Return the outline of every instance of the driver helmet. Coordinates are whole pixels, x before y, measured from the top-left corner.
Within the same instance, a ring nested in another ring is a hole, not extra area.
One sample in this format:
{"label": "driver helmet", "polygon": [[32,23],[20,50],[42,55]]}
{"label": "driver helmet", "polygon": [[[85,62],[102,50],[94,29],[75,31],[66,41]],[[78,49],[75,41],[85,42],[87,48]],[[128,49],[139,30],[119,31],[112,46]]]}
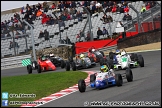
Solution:
{"label": "driver helmet", "polygon": [[117,49],[116,52],[117,55],[121,53],[119,49]]}
{"label": "driver helmet", "polygon": [[84,54],[81,54],[80,57],[81,59],[84,58]]}
{"label": "driver helmet", "polygon": [[54,57],[54,54],[52,53],[51,52],[50,57]]}
{"label": "driver helmet", "polygon": [[122,53],[121,51],[121,56],[127,55],[126,54],[126,52],[124,50]]}
{"label": "driver helmet", "polygon": [[46,58],[45,56],[42,56],[42,59],[43,61],[47,59]]}
{"label": "driver helmet", "polygon": [[92,52],[96,51],[94,50],[96,49],[92,49]]}
{"label": "driver helmet", "polygon": [[108,72],[109,69],[108,68],[106,65],[102,65],[100,68],[101,72]]}

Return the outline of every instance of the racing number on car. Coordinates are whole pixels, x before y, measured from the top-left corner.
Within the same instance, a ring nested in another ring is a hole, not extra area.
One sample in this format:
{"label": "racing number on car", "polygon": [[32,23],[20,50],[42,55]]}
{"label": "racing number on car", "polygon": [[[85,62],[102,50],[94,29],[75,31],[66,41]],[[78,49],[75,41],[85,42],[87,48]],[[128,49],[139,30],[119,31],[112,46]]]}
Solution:
{"label": "racing number on car", "polygon": [[122,62],[126,62],[127,60],[127,58],[125,56],[123,59],[122,57]]}

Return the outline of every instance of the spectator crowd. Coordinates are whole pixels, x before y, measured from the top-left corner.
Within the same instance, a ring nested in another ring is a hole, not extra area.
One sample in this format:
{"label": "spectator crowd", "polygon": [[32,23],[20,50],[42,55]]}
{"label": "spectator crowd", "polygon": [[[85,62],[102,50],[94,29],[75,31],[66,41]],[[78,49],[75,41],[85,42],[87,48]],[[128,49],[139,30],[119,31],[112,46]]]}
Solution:
{"label": "spectator crowd", "polygon": [[[21,38],[22,36],[21,35],[26,33],[25,25],[27,24],[20,22],[23,20],[25,20],[34,27],[34,22],[37,20],[41,20],[41,24],[45,26],[45,25],[48,26],[58,24],[59,24],[60,28],[61,26],[65,27],[65,21],[76,19],[79,21],[83,21],[83,14],[86,14],[86,11],[79,11],[78,8],[83,6],[87,8],[91,15],[102,12],[104,13],[104,16],[99,20],[103,21],[103,25],[108,23],[113,22],[113,20],[112,16],[106,14],[110,13],[118,13],[116,14],[124,13],[123,21],[126,20],[132,20],[132,16],[129,14],[129,10],[128,3],[132,1],[83,1],[60,1],[57,5],[53,2],[51,6],[46,2],[42,4],[39,3],[36,5],[29,6],[29,4],[26,4],[26,6],[21,8],[20,13],[24,15],[21,19],[20,15],[16,12],[9,20],[6,19],[5,21],[1,22],[1,39],[7,38],[11,38],[12,36],[11,31],[15,31],[15,39]],[[144,1],[144,5],[141,8],[141,14],[150,9],[156,5],[156,2],[152,1]],[[85,36],[82,30],[80,30],[80,34],[79,32],[76,37],[76,41],[80,41],[80,40],[83,36],[86,41],[90,41],[90,31],[88,31]],[[97,35],[97,39],[99,39],[101,35],[108,37],[109,37],[109,35],[108,31],[104,26],[102,30],[98,27]],[[40,31],[38,39],[39,38],[44,38],[44,40],[49,40],[49,32],[46,30]],[[52,14],[48,14],[49,9],[50,10],[55,12],[53,13],[57,13],[58,17],[58,21]],[[161,21],[161,17],[160,15],[156,17],[155,16],[154,21]],[[67,36],[64,43],[71,43],[70,38]]]}

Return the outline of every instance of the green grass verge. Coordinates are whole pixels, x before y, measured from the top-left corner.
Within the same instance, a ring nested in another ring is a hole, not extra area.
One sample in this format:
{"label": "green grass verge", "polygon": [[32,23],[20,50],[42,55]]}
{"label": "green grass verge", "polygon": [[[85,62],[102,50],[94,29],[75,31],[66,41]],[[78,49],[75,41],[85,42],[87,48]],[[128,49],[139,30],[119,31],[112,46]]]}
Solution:
{"label": "green grass verge", "polygon": [[[24,75],[20,76],[4,77],[1,78],[1,92],[5,92],[18,94],[20,93],[29,94],[36,94],[36,97],[34,98],[10,98],[7,100],[12,101],[32,101],[40,99],[40,98],[48,96],[53,93],[59,92],[59,91],[67,88],[76,84],[77,84],[79,79],[84,79],[86,78],[88,74],[84,72],[78,71],[70,71],[68,72],[55,72],[51,73],[35,74]],[[13,105],[16,106],[22,106],[20,105]],[[14,106],[12,105],[8,105],[12,107]],[[2,102],[1,105],[2,107]]]}

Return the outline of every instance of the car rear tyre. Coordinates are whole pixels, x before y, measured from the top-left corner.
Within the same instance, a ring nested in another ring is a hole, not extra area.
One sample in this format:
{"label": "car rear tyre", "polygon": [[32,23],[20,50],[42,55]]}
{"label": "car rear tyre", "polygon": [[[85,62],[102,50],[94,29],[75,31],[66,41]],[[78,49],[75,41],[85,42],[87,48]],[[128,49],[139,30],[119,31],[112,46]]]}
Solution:
{"label": "car rear tyre", "polygon": [[33,69],[37,69],[37,62],[35,61],[33,61],[32,64]]}
{"label": "car rear tyre", "polygon": [[116,74],[115,77],[116,85],[119,86],[117,87],[122,86],[123,82],[123,80],[121,74]]}
{"label": "car rear tyre", "polygon": [[74,62],[72,62],[72,70],[75,71],[76,71],[76,63]]}
{"label": "car rear tyre", "polygon": [[141,67],[144,67],[144,60],[142,56],[143,55],[138,55],[138,62]]}
{"label": "car rear tyre", "polygon": [[29,75],[30,74],[32,73],[32,66],[31,65],[27,65],[27,69]]}
{"label": "car rear tyre", "polygon": [[85,92],[86,88],[86,85],[84,80],[82,79],[78,81],[78,88],[81,93],[84,92]]}
{"label": "car rear tyre", "polygon": [[126,71],[126,77],[128,82],[132,82],[133,80],[133,74],[131,69],[129,68],[127,68]]}
{"label": "car rear tyre", "polygon": [[95,81],[96,79],[96,78],[95,74],[91,74],[90,77],[90,83]]}
{"label": "car rear tyre", "polygon": [[66,62],[66,67],[65,65],[66,71],[70,71],[70,63],[68,62]]}
{"label": "car rear tyre", "polygon": [[41,73],[41,67],[42,66],[38,65],[37,72],[40,73]]}
{"label": "car rear tyre", "polygon": [[114,69],[114,64],[112,59],[109,59],[108,62],[108,66],[110,69]]}
{"label": "car rear tyre", "polygon": [[64,60],[61,60],[61,67],[62,69],[65,68],[65,64],[66,65]]}
{"label": "car rear tyre", "polygon": [[113,60],[114,53],[113,52],[109,52],[109,58]]}

